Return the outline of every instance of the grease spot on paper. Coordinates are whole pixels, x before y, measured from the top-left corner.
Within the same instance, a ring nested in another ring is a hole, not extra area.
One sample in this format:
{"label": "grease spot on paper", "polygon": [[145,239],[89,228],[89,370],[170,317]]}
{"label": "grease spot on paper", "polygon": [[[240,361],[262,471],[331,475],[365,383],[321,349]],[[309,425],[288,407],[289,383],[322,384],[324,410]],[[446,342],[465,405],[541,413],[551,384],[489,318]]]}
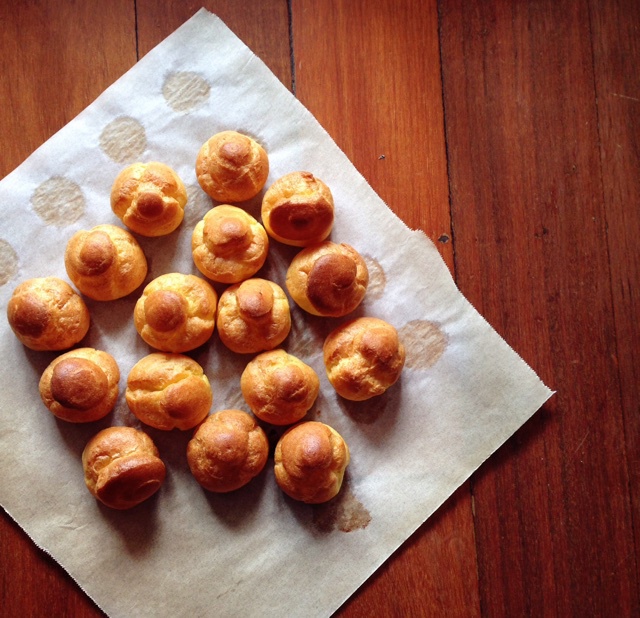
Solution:
{"label": "grease spot on paper", "polygon": [[448,345],[448,338],[438,325],[427,320],[415,320],[409,322],[399,329],[399,336],[406,349],[406,367],[418,369],[426,369],[433,366],[440,358]]}
{"label": "grease spot on paper", "polygon": [[175,111],[180,112],[189,112],[199,107],[205,103],[209,97],[210,91],[210,85],[206,80],[196,73],[192,72],[174,72],[169,75],[165,81],[163,86],[162,93],[169,106]]}
{"label": "grease spot on paper", "polygon": [[10,279],[18,273],[18,258],[17,254],[11,245],[4,240],[0,239],[0,286],[5,285]]}
{"label": "grease spot on paper", "polygon": [[371,515],[365,506],[359,501],[348,487],[343,487],[340,493],[333,499],[326,503],[313,506],[313,524],[316,529],[322,532],[331,532],[337,530],[343,532],[351,532],[360,529],[366,528],[371,521]]}
{"label": "grease spot on paper", "polygon": [[114,161],[118,163],[130,162],[140,157],[146,148],[147,144],[146,133],[144,127],[136,119],[126,116],[121,116],[110,122],[103,130],[100,136],[100,146],[104,153]]}
{"label": "grease spot on paper", "polygon": [[48,225],[61,226],[68,225],[78,220],[85,213],[86,200],[80,187],[74,182],[62,176],[54,176],[43,182],[36,188],[31,197],[31,203],[35,212]]}

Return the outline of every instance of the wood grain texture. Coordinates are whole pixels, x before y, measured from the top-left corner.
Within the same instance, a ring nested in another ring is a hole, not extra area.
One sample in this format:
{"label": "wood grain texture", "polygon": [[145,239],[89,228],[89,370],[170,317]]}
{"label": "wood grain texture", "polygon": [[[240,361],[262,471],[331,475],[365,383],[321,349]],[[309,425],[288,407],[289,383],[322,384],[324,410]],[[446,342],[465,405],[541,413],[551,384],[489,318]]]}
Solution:
{"label": "wood grain texture", "polygon": [[[318,3],[311,0],[297,0],[292,3],[292,22],[296,96],[306,105],[382,198],[410,227],[421,229],[436,243],[449,267],[453,268],[452,244],[437,239],[451,239],[441,80],[440,75],[437,7],[435,2],[412,3],[389,1],[370,3],[365,0]],[[418,531],[376,575],[355,594],[338,614],[346,616],[416,616],[425,611],[436,615],[473,616],[479,607],[469,486],[465,485],[458,493],[455,502]]]}
{"label": "wood grain texture", "polygon": [[[600,0],[589,3],[592,35],[604,203],[616,334],[615,362],[620,376],[621,401],[625,432],[625,443],[630,479],[629,483],[636,548],[640,547],[640,414],[640,323],[638,319],[640,315],[640,215],[640,74],[638,70],[640,59],[640,3],[628,0],[608,1]],[[629,553],[624,567],[635,570],[637,581],[639,567],[636,553]]]}
{"label": "wood grain texture", "polygon": [[[640,4],[634,0],[468,0],[332,1],[295,0],[174,2],[167,0],[42,0],[0,4],[0,53],[3,59],[0,176],[6,175],[46,139],[72,119],[136,61],[203,6],[218,14],[310,109],[377,192],[410,227],[422,229],[434,240],[465,296],[558,393],[369,579],[337,613],[342,616],[639,616],[640,584],[637,556],[640,543],[640,338],[639,315],[640,237]],[[0,615],[7,618],[53,616],[95,618],[104,615],[67,575],[3,513],[0,517]]]}
{"label": "wood grain texture", "polygon": [[618,369],[614,361],[616,334],[613,312],[588,6],[586,2],[493,2],[488,3],[442,2],[441,39],[457,281],[463,292],[558,394],[474,477],[477,546],[482,609],[485,615],[627,616],[638,607],[637,577],[633,569],[634,543],[629,495],[630,477],[626,455]]}
{"label": "wood grain texture", "polygon": [[[46,140],[70,121],[136,62],[135,19],[134,4],[129,0],[65,2],[43,0],[36,2],[0,2],[0,56],[3,60],[0,96],[4,109],[0,115],[0,134],[2,138],[2,152],[0,156],[0,177],[4,177]],[[104,615],[68,575],[48,556],[34,545],[24,532],[2,511],[0,518],[0,615],[7,618],[24,618],[48,616],[72,616],[76,618],[92,618]]]}

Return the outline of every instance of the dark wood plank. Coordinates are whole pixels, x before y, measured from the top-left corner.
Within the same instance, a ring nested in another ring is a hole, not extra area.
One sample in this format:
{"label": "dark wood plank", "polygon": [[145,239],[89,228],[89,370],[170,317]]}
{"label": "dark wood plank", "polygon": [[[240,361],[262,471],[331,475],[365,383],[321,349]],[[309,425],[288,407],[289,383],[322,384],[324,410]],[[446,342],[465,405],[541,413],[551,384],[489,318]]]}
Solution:
{"label": "dark wood plank", "polygon": [[[2,153],[0,157],[0,176],[4,176],[20,164],[30,153],[71,120],[88,105],[108,86],[136,62],[135,25],[134,3],[130,0],[114,0],[107,3],[95,0],[75,3],[43,0],[37,2],[0,2],[0,53],[3,77],[0,81],[0,99],[3,103],[3,111],[0,115],[0,133],[2,137]],[[72,616],[79,618],[92,618],[104,615],[55,562],[35,546],[16,524],[2,511],[0,518],[0,614],[7,617]]]}
{"label": "dark wood plank", "polygon": [[[640,546],[640,383],[640,246],[640,87],[640,36],[640,3],[633,0],[595,0],[589,3],[594,52],[594,63],[604,200],[613,297],[613,311],[616,328],[616,362],[620,372],[621,402],[624,416],[627,460],[631,475],[630,484],[636,548]],[[627,565],[638,573],[638,560],[629,554]]]}
{"label": "dark wood plank", "polygon": [[185,2],[172,2],[168,0],[138,0],[136,4],[138,23],[138,36],[139,52],[140,58],[192,16],[201,8],[205,8],[218,16],[257,56],[261,58],[287,88],[291,89],[291,72],[288,5],[286,0],[266,0],[258,2],[245,3],[234,0],[193,0]]}
{"label": "dark wood plank", "polygon": [[[436,243],[449,266],[453,267],[451,236],[442,107],[436,2],[350,1],[319,3],[308,0],[293,0],[292,5],[292,23],[296,94],[327,130],[381,197],[410,227],[423,229]],[[339,613],[344,616],[445,615],[473,616],[479,611],[473,530],[469,490],[466,484],[448,505],[417,532],[350,600]]]}
{"label": "dark wood plank", "polygon": [[618,372],[611,355],[617,346],[612,306],[588,6],[585,1],[562,2],[539,0],[532,2],[441,2],[442,59],[457,280],[463,292],[551,386],[559,389],[556,397],[477,474],[473,485],[482,609],[485,615],[627,616],[638,607],[637,577],[632,564],[635,551],[628,489],[630,478],[625,455]]}
{"label": "dark wood plank", "polygon": [[296,94],[316,117],[386,203],[413,229],[422,229],[438,246],[446,262],[453,269],[442,101],[436,3],[413,1],[395,2],[388,0],[371,3],[364,0],[317,3],[310,0],[293,0],[292,9]]}

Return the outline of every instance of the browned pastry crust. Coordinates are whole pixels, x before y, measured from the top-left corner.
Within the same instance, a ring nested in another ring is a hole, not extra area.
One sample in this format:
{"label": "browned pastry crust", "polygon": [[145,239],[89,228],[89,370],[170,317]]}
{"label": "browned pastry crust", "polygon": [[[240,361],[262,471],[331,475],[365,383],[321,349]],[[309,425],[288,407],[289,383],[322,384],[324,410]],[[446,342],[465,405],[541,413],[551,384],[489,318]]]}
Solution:
{"label": "browned pastry crust", "polygon": [[269,171],[269,163],[267,155],[263,147],[251,138],[235,131],[224,131],[213,135],[201,148],[196,159],[196,176],[203,190],[212,198],[222,203],[235,203],[250,199],[259,193],[266,182]]}
{"label": "browned pastry crust", "polygon": [[398,380],[405,362],[405,349],[395,328],[390,324],[380,319],[371,317],[361,317],[343,324],[330,333],[326,339],[323,348],[324,361],[329,380],[339,395],[351,401],[362,401],[383,393]]}
{"label": "browned pastry crust", "polygon": [[134,324],[139,334],[145,342],[161,351],[179,353],[192,350],[206,342],[214,332],[217,294],[210,284],[197,276],[178,273],[169,273],[160,276],[150,282],[145,288],[134,309]]}
{"label": "browned pastry crust", "polygon": [[314,370],[295,356],[289,354],[281,349],[261,353],[248,363],[241,376],[241,390],[245,400],[255,415],[261,420],[276,425],[292,424],[302,419],[315,402],[319,392],[319,378]]}
{"label": "browned pastry crust", "polygon": [[202,274],[214,281],[228,284],[237,283],[253,276],[263,265],[267,257],[269,246],[268,236],[260,223],[245,211],[237,207],[229,205],[220,205],[210,210],[196,226],[192,235],[192,251],[194,262]]}
{"label": "browned pastry crust", "polygon": [[226,493],[237,489],[245,485],[261,472],[266,463],[268,455],[268,441],[264,432],[257,424],[252,416],[240,410],[230,409],[211,414],[200,426],[187,446],[187,459],[191,472],[200,485],[211,492]]}
{"label": "browned pastry crust", "polygon": [[80,341],[87,334],[90,324],[89,312],[82,298],[64,281],[55,277],[44,277],[26,280],[16,287],[7,305],[7,319],[13,331],[22,344],[31,349],[40,351],[68,349]]}
{"label": "browned pastry crust", "polygon": [[255,353],[276,348],[285,340],[291,328],[291,318],[288,300],[282,288],[273,282],[263,279],[253,278],[227,288],[221,295],[218,308],[217,323],[218,333],[223,344],[234,352],[241,353]]}
{"label": "browned pastry crust", "polygon": [[82,460],[87,488],[99,500],[108,507],[121,510],[132,508],[150,497],[159,490],[165,478],[166,469],[152,440],[147,434],[132,427],[111,427],[101,431],[90,440],[83,451]]}
{"label": "browned pastry crust", "polygon": [[91,348],[79,348],[63,354],[52,361],[42,374],[39,384],[40,395],[46,407],[57,417],[63,420],[76,423],[95,421],[107,415],[114,407],[118,398],[120,373],[115,359],[109,353]]}
{"label": "browned pastry crust", "polygon": [[306,246],[323,241],[329,236],[334,222],[334,201],[329,187],[310,172],[302,171],[287,174],[273,183],[266,192],[263,199],[261,213],[263,223],[269,235],[280,242],[294,246]]}
{"label": "browned pastry crust", "polygon": [[286,286],[293,300],[304,310],[314,315],[332,317],[341,317],[355,310],[364,298],[368,284],[369,276],[365,261],[357,251],[347,244],[338,244],[328,241],[305,248],[294,257],[287,271]]}
{"label": "browned pastry crust", "polygon": [[152,353],[136,363],[128,374],[126,393],[126,401],[133,414],[141,421],[157,429],[166,430],[178,429],[185,430],[193,428],[208,415],[212,402],[212,392],[210,384],[201,366],[191,358],[180,354]]}
{"label": "browned pastry crust", "polygon": [[76,232],[67,243],[64,259],[68,276],[83,294],[95,300],[106,301],[117,299],[128,295],[141,285],[147,273],[147,262],[143,252],[135,238],[127,231],[116,226],[104,224],[96,226],[89,231],[83,230]]}
{"label": "browned pastry crust", "polygon": [[111,192],[111,206],[113,211],[129,229],[136,233],[151,237],[166,235],[174,231],[182,223],[187,197],[186,188],[178,175],[171,167],[159,162],[142,163],[138,162],[127,167],[120,172],[114,181]]}
{"label": "browned pastry crust", "polygon": [[350,457],[348,446],[338,432],[328,425],[315,421],[301,422],[285,432],[277,444],[275,451],[275,477],[278,485],[291,498],[312,504],[323,503],[333,498],[339,493]]}

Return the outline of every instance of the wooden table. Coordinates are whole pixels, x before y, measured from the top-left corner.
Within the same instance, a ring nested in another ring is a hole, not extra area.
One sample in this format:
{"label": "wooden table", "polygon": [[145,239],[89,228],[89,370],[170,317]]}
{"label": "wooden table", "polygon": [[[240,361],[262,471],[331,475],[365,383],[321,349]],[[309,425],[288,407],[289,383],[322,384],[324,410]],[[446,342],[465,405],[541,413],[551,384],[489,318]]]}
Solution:
{"label": "wooden table", "polygon": [[[219,15],[307,106],[379,194],[410,227],[423,229],[436,243],[463,293],[557,394],[427,521],[339,611],[341,616],[640,616],[638,549],[640,542],[640,330],[638,325],[640,258],[640,3],[636,0],[265,0],[259,1],[63,0],[1,2],[0,15],[2,177],[10,171],[202,5]],[[0,519],[0,614],[5,617],[102,615],[80,588],[3,513]]]}

